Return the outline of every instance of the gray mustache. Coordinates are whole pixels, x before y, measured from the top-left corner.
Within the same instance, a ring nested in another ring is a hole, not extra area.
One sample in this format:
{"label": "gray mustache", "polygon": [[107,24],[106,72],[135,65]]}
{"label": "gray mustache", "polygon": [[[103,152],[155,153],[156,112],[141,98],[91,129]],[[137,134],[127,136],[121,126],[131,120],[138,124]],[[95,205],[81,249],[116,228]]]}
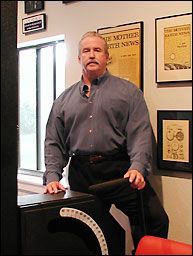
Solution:
{"label": "gray mustache", "polygon": [[96,64],[100,64],[98,62],[93,60],[94,61],[90,61],[86,64],[88,65],[92,63]]}

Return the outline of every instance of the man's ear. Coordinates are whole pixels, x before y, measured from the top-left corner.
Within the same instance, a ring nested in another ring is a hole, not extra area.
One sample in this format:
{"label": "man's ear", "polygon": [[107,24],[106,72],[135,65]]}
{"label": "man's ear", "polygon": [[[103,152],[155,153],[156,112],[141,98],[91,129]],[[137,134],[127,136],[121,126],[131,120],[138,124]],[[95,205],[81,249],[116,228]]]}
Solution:
{"label": "man's ear", "polygon": [[109,53],[106,54],[107,63],[109,63],[110,59]]}
{"label": "man's ear", "polygon": [[78,56],[78,61],[80,65],[80,56]]}

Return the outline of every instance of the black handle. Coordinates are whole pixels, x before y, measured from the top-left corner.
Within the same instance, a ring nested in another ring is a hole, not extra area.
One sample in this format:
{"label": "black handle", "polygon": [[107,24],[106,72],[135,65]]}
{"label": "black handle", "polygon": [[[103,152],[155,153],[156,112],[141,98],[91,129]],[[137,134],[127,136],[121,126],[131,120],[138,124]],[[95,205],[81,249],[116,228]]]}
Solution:
{"label": "black handle", "polygon": [[109,189],[114,188],[123,184],[128,183],[129,183],[129,179],[127,178],[118,178],[120,179],[116,179],[101,183],[89,186],[89,191],[93,193],[97,193],[104,192]]}

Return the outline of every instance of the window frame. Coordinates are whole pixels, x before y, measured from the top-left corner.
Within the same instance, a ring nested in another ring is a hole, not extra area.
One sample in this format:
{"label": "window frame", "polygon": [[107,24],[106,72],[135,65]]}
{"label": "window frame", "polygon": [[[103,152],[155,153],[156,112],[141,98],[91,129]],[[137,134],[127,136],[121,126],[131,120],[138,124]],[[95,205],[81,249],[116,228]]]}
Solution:
{"label": "window frame", "polygon": [[[53,93],[53,101],[56,99],[57,95],[56,66],[56,47],[59,43],[63,43],[65,44],[64,36],[60,37],[59,35],[60,38],[56,37],[53,40],[45,42],[42,39],[42,42],[37,43],[37,39],[35,44],[33,41],[31,44],[27,45],[19,44],[17,49],[18,51],[18,60],[20,51],[30,49],[36,49],[36,57],[37,55],[36,64],[36,140],[37,144],[36,149],[36,158],[37,156],[36,165],[36,169],[34,170],[20,167],[20,160],[19,162],[20,154],[20,145],[19,147],[20,142],[19,127],[18,130],[18,174],[21,175],[26,175],[31,176],[42,177],[43,175],[43,169],[42,171],[40,167],[41,165],[40,158],[41,160],[41,140],[40,136],[39,117],[38,112],[40,112],[40,100],[39,95],[40,85],[39,66],[40,50],[44,47],[52,46],[53,48],[53,87],[52,85]],[[64,67],[64,76],[65,74],[65,65]],[[19,103],[19,107],[18,111],[20,111],[20,105]],[[20,83],[20,76],[19,78],[19,85]],[[65,83],[64,85],[64,90],[65,88]]]}

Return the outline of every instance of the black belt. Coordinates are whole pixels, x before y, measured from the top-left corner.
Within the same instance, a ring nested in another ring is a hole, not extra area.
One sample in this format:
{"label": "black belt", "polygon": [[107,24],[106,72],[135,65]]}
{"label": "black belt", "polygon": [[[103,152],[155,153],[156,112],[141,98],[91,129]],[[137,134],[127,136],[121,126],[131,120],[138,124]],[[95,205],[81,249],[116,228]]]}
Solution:
{"label": "black belt", "polygon": [[72,156],[72,159],[79,160],[83,162],[87,162],[91,164],[96,164],[103,161],[121,160],[129,160],[129,158],[127,154],[125,153],[117,153],[119,154],[109,155],[94,154],[92,155],[76,155]]}

